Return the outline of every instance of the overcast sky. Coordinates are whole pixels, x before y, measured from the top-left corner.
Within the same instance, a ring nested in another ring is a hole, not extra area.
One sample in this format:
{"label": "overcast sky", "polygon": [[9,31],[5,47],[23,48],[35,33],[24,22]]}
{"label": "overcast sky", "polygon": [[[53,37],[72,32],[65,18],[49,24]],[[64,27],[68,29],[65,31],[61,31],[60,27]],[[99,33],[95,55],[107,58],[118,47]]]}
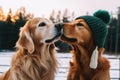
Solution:
{"label": "overcast sky", "polygon": [[86,14],[86,12],[89,12],[91,14],[97,10],[100,9],[104,9],[110,11],[108,12],[113,12],[115,15],[117,12],[119,6],[120,8],[120,0],[0,0],[0,5],[3,9],[5,13],[7,13],[10,7],[11,8],[12,8],[13,13],[15,11],[22,6],[24,6],[26,8],[27,12],[34,13],[36,17],[37,16],[48,16],[51,12],[53,9],[57,12],[59,10],[64,11],[65,7],[66,9],[67,7],[70,12],[74,11],[76,15],[77,16]]}

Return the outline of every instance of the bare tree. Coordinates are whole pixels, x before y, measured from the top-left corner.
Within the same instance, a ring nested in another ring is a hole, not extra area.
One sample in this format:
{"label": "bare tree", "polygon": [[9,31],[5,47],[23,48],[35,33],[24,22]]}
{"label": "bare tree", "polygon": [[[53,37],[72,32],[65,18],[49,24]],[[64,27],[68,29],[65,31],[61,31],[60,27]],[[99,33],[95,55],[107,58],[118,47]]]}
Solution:
{"label": "bare tree", "polygon": [[16,20],[17,20],[21,18],[21,19],[26,20],[32,19],[34,16],[34,15],[30,13],[26,13],[26,11],[25,7],[20,7],[16,12],[14,16],[12,17]]}
{"label": "bare tree", "polygon": [[68,9],[66,8],[63,14],[63,22],[69,22],[68,19],[69,18],[68,13]]}
{"label": "bare tree", "polygon": [[10,23],[14,22],[14,20],[12,20],[12,16],[13,16],[11,8],[10,8],[7,16],[6,19],[7,22]]}
{"label": "bare tree", "polygon": [[1,6],[0,7],[0,20],[4,21],[5,19],[5,18],[4,12]]}
{"label": "bare tree", "polygon": [[55,11],[53,9],[52,12],[50,15],[49,19],[54,23],[55,23]]}
{"label": "bare tree", "polygon": [[56,18],[56,22],[61,22],[61,11],[59,10],[57,15]]}
{"label": "bare tree", "polygon": [[75,15],[74,10],[71,14],[70,19],[70,21],[73,21],[75,17]]}

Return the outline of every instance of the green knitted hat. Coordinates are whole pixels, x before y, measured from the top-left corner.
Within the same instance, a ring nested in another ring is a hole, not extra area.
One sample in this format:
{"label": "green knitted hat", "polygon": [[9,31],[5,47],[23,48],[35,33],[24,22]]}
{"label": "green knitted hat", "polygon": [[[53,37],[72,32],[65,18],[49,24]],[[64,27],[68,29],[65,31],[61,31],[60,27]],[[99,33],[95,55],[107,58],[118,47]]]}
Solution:
{"label": "green knitted hat", "polygon": [[98,48],[104,47],[105,40],[108,33],[107,24],[109,24],[110,18],[110,13],[109,15],[108,11],[104,10],[99,10],[95,12],[93,16],[81,16],[76,18],[76,20],[79,19],[84,19],[90,28],[92,32],[95,42],[96,46],[98,46]]}

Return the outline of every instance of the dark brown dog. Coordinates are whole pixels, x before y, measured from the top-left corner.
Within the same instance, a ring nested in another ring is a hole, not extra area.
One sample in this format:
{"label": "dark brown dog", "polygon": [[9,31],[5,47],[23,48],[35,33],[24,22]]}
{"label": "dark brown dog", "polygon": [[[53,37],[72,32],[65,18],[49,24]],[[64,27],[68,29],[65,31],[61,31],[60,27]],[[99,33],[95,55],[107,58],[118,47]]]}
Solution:
{"label": "dark brown dog", "polygon": [[104,57],[102,55],[104,51],[104,48],[99,48],[98,65],[96,69],[91,69],[89,66],[92,53],[95,48],[96,47],[94,42],[92,33],[89,27],[86,22],[82,19],[77,19],[70,23],[65,23],[63,29],[63,36],[61,37],[62,41],[64,41],[68,43],[72,46],[73,50],[72,51],[73,56],[72,59],[74,61],[70,62],[69,74],[68,72],[67,80],[110,80],[109,69],[110,69],[110,65],[108,60]]}

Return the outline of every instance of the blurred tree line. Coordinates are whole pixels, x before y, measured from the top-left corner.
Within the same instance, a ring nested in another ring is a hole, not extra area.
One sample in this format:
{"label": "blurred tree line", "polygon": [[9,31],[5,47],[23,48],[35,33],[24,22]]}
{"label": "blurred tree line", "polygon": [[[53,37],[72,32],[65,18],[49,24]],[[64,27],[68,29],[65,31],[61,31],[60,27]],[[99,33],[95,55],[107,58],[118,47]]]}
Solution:
{"label": "blurred tree line", "polygon": [[[28,20],[34,17],[34,15],[30,13],[27,13],[24,7],[19,8],[15,13],[16,14],[13,14],[11,9],[9,9],[9,11],[7,15],[8,16],[5,16],[4,11],[3,12],[2,7],[0,7],[0,50],[14,50],[15,48],[16,41],[18,40],[19,36],[19,31],[20,27],[22,27],[26,22]],[[118,24],[120,24],[120,19],[118,18],[116,18],[112,17],[111,20],[109,27],[108,26],[109,33],[107,37],[105,45],[106,51],[111,52],[116,52],[114,51],[120,52],[120,46],[119,48],[120,40],[120,30],[118,30],[118,28],[120,29]],[[69,22],[73,21],[75,17],[75,13],[73,12],[71,12],[67,9],[65,9],[62,13],[60,10],[57,12],[55,12],[55,10],[52,11],[49,17],[50,20],[54,23],[65,22]],[[61,49],[58,51],[62,52],[66,52],[70,51],[71,47],[66,43],[59,41],[58,41],[55,43],[58,48]],[[116,44],[116,39],[118,39],[118,43]],[[116,51],[116,46],[117,44],[117,49]],[[88,13],[85,15],[89,15]],[[118,35],[118,36],[115,35],[119,34]]]}
{"label": "blurred tree line", "polygon": [[33,14],[27,13],[26,12],[25,8],[23,7],[19,8],[15,13],[16,14],[13,14],[11,9],[9,9],[9,11],[7,15],[8,16],[5,16],[4,11],[3,12],[2,7],[0,7],[0,50],[14,50],[15,48],[16,41],[18,40],[19,35],[19,31],[20,27],[22,27],[26,22],[28,20],[31,18],[33,18]]}
{"label": "blurred tree line", "polygon": [[[119,53],[120,51],[120,6],[118,9],[118,13],[116,14],[117,16],[117,18],[116,18],[112,16],[111,21],[109,25],[108,30],[109,32],[107,37],[105,46],[106,50],[106,51],[111,52]],[[111,15],[113,15],[112,13]]]}

